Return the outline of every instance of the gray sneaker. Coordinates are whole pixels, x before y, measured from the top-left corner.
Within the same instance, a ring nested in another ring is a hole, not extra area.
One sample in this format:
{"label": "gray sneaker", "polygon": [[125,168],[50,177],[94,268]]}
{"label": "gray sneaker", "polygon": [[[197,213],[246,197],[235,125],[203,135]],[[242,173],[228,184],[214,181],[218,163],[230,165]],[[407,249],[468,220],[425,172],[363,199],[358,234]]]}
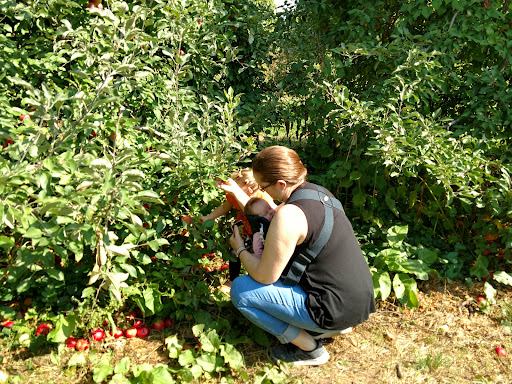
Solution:
{"label": "gray sneaker", "polygon": [[271,349],[270,355],[273,359],[291,363],[296,366],[317,365],[325,364],[329,359],[329,354],[323,345],[318,342],[316,348],[312,351],[304,351],[291,343],[282,345]]}

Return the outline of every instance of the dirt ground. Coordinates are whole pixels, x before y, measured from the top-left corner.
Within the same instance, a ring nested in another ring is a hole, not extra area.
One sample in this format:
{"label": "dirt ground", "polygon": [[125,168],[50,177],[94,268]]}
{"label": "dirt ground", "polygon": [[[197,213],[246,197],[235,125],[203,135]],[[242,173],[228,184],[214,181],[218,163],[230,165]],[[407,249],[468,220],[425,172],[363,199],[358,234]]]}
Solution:
{"label": "dirt ground", "polygon": [[[512,367],[510,354],[512,350],[512,335],[510,328],[502,325],[502,321],[512,322],[512,290],[505,286],[497,287],[497,304],[492,307],[489,314],[482,313],[477,302],[477,296],[483,296],[483,283],[478,283],[469,288],[461,282],[446,283],[440,280],[431,280],[420,285],[419,299],[420,307],[415,310],[408,310],[390,301],[378,303],[377,310],[368,321],[354,328],[352,333],[336,337],[331,344],[325,345],[331,356],[329,363],[319,367],[285,367],[292,382],[317,384],[352,383],[364,384],[371,383],[512,383]],[[90,367],[66,369],[67,360],[72,352],[66,351],[60,354],[45,354],[29,357],[26,351],[19,350],[4,356],[3,368],[8,370],[12,375],[19,375],[26,383],[93,384]],[[132,364],[171,364],[164,347],[165,334],[153,334],[147,339],[115,340],[109,337],[99,345],[92,346],[93,353],[111,353],[113,364],[124,357],[129,357]],[[248,371],[254,373],[270,362],[265,349],[256,344],[247,344],[240,347],[244,355]],[[510,356],[498,357],[495,349],[499,346],[504,346]]]}

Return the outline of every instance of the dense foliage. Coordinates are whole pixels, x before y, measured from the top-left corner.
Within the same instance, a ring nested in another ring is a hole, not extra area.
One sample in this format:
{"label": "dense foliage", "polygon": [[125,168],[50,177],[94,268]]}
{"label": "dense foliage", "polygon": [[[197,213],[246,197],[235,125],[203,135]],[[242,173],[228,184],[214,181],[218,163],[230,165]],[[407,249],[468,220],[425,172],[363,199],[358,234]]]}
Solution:
{"label": "dense foliage", "polygon": [[312,178],[338,192],[356,223],[365,252],[373,269],[376,290],[382,298],[388,297],[392,287],[403,303],[415,306],[415,281],[410,276],[424,280],[434,271],[449,278],[472,277],[485,280],[491,274],[502,283],[511,284],[510,272],[512,237],[511,151],[512,119],[511,66],[512,16],[507,1],[401,1],[351,2],[305,0],[298,2],[291,15],[283,16],[277,29],[284,35],[274,57],[270,79],[283,94],[279,102],[280,118],[289,130],[307,141],[303,155],[315,173]]}
{"label": "dense foliage", "polygon": [[[70,2],[59,0],[13,2],[0,0],[0,66],[0,220],[0,317],[17,320],[15,326],[1,330],[10,347],[29,346],[33,351],[49,341],[61,345],[71,334],[85,336],[93,327],[115,328],[130,320],[124,314],[133,309],[143,318],[156,316],[187,324],[202,348],[189,349],[175,334],[165,340],[175,367],[132,368],[132,382],[187,381],[234,373],[249,381],[237,343],[249,342],[238,315],[227,321],[233,309],[216,287],[225,280],[228,228],[225,220],[200,223],[198,219],[224,200],[212,179],[247,165],[263,134],[283,131],[306,163],[312,180],[326,186],[340,197],[352,221],[372,271],[376,295],[384,300],[393,293],[404,305],[416,306],[416,279],[425,280],[435,273],[447,278],[481,279],[511,285],[512,210],[511,95],[512,15],[507,1],[440,0],[374,1],[297,0],[295,8],[274,16],[272,1],[262,0],[163,0]],[[125,361],[114,369],[106,356],[93,375],[96,382],[128,376]],[[267,346],[270,340],[254,326],[247,331],[252,340]],[[52,322],[51,333],[33,337],[35,324]],[[268,370],[258,375],[277,382],[285,380],[280,373]],[[489,284],[486,289],[491,304],[494,291]]]}

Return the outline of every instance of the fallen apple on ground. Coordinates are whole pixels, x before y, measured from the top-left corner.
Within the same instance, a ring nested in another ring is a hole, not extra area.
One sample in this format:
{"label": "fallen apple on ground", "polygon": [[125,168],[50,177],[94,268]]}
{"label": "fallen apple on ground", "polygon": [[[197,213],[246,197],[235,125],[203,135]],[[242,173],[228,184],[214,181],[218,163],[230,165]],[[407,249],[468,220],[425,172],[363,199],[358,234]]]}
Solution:
{"label": "fallen apple on ground", "polygon": [[79,351],[84,351],[89,349],[89,341],[85,339],[80,339],[78,340],[77,340],[75,345],[75,349]]}

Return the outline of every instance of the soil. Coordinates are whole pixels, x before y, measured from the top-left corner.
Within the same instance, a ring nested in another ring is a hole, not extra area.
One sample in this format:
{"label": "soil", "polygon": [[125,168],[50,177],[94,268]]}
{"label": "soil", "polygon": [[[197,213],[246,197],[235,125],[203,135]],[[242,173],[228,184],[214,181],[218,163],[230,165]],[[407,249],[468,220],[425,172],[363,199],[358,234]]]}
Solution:
{"label": "soil", "polygon": [[[512,290],[506,286],[497,286],[496,304],[491,306],[488,314],[482,312],[476,297],[484,296],[483,289],[484,283],[477,283],[468,288],[463,282],[445,282],[436,278],[420,284],[418,294],[420,305],[416,310],[407,309],[391,301],[377,303],[377,312],[347,335],[337,336],[332,343],[325,345],[331,357],[327,364],[317,367],[300,367],[282,366],[288,376],[287,382],[319,384],[346,383],[496,383],[512,384],[512,367],[510,354],[512,350]],[[8,353],[3,350],[3,367],[13,376],[18,375],[27,383],[86,384],[93,383],[90,364],[83,367],[67,368],[68,361],[73,352],[66,349],[60,353],[48,351],[34,357],[27,350],[19,349]],[[128,357],[132,364],[173,364],[164,347],[165,332],[154,333],[146,339],[119,339],[107,338],[100,343],[92,344],[90,353],[111,354],[113,365],[123,357]],[[252,376],[270,363],[266,350],[255,343],[238,346],[245,358],[248,373]],[[504,346],[510,356],[499,358],[495,349],[499,346]],[[207,383],[215,383],[221,380],[203,381]],[[237,383],[243,383],[244,379],[238,378]]]}

